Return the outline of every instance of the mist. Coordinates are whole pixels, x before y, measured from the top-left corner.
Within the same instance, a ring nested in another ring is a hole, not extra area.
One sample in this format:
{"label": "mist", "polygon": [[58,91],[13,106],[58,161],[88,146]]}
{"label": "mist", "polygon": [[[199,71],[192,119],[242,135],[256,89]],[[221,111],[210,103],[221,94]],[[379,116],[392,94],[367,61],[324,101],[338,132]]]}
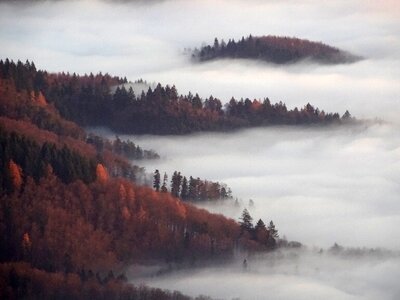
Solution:
{"label": "mist", "polygon": [[360,251],[359,255],[349,255],[325,251],[321,252],[314,249],[303,249],[301,250],[282,250],[266,255],[248,258],[248,269],[243,269],[241,260],[228,266],[204,268],[190,271],[177,271],[168,275],[153,277],[146,277],[139,280],[143,283],[163,288],[177,289],[193,296],[201,294],[206,294],[218,299],[285,299],[347,299],[351,300],[364,299],[397,299],[400,295],[397,279],[400,274],[400,259],[397,253],[375,253],[368,250]]}
{"label": "mist", "polygon": [[[220,299],[398,299],[400,295],[398,280],[400,273],[400,204],[398,195],[400,191],[400,145],[399,126],[389,123],[371,123],[352,126],[314,127],[275,127],[248,129],[229,133],[205,133],[188,136],[121,136],[135,141],[146,148],[158,149],[161,159],[157,161],[147,161],[139,163],[150,172],[156,169],[169,174],[176,170],[187,176],[191,175],[227,183],[232,188],[234,197],[240,198],[239,205],[232,199],[219,202],[195,203],[200,207],[238,220],[244,208],[248,209],[255,223],[260,217],[266,222],[273,220],[281,238],[298,241],[304,245],[301,249],[282,249],[262,255],[249,255],[245,253],[238,253],[230,264],[171,271],[159,276],[155,270],[144,275],[133,265],[130,279],[135,283],[142,283],[152,286],[177,290],[193,296],[203,294]],[[341,251],[330,251],[335,242],[344,247]],[[97,129],[98,133],[111,137],[113,132]],[[244,270],[242,264],[244,258],[248,259],[248,268]],[[251,198],[255,205],[249,204]]]}
{"label": "mist", "polygon": [[[81,73],[107,72],[134,80],[142,78],[150,82],[175,85],[180,93],[199,93],[201,97],[216,96],[226,103],[233,96],[237,98],[247,97],[251,99],[269,97],[272,102],[284,101],[290,107],[301,107],[309,102],[321,109],[342,113],[347,109],[360,118],[378,118],[398,122],[397,113],[400,108],[400,15],[397,1],[363,1],[359,0],[326,2],[305,1],[215,1],[193,0],[152,1],[148,3],[141,1],[55,1],[25,2],[21,4],[0,3],[0,37],[3,58],[32,59],[38,67],[55,72],[67,71]],[[200,47],[203,42],[212,43],[214,37],[227,40],[231,38],[238,39],[249,34],[294,36],[322,42],[344,49],[367,58],[359,63],[334,66],[323,66],[305,62],[291,66],[276,66],[258,62],[242,60],[226,60],[194,65],[188,56],[183,54],[185,48]]]}
{"label": "mist", "polygon": [[[297,240],[308,245],[328,247],[335,242],[349,246],[385,247],[400,250],[400,241],[395,237],[400,235],[400,204],[398,197],[400,190],[399,160],[400,156],[400,138],[398,134],[398,127],[390,124],[375,124],[346,127],[317,128],[275,127],[245,130],[228,134],[213,134],[209,133],[178,137],[134,136],[119,136],[123,139],[128,138],[149,149],[157,149],[162,158],[156,161],[138,162],[151,173],[156,169],[171,174],[176,170],[187,176],[196,176],[226,183],[232,189],[234,197],[241,199],[239,208],[232,200],[216,204],[210,203],[197,205],[238,220],[243,209],[247,207],[256,222],[261,217],[265,222],[274,221],[281,233],[291,240]],[[249,199],[253,200],[255,206],[249,206]]]}

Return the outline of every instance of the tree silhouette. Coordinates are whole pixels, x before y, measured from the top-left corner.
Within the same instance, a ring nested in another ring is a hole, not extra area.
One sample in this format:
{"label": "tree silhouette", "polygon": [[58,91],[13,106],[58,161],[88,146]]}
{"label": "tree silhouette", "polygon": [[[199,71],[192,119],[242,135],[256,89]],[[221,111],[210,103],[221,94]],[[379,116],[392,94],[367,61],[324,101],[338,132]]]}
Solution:
{"label": "tree silhouette", "polygon": [[153,186],[156,191],[159,192],[160,188],[160,174],[158,169],[156,169],[153,176]]}
{"label": "tree silhouette", "polygon": [[240,226],[242,230],[242,231],[246,231],[251,232],[253,229],[253,225],[252,223],[253,219],[247,209],[245,208],[242,213],[241,217],[240,218]]}
{"label": "tree silhouette", "polygon": [[167,173],[164,173],[163,179],[163,183],[161,188],[161,192],[165,193],[168,192],[167,184],[168,180],[168,176]]}
{"label": "tree silhouette", "polygon": [[275,239],[279,238],[278,230],[276,230],[275,226],[272,220],[271,220],[269,224],[268,229],[270,236],[274,238]]}

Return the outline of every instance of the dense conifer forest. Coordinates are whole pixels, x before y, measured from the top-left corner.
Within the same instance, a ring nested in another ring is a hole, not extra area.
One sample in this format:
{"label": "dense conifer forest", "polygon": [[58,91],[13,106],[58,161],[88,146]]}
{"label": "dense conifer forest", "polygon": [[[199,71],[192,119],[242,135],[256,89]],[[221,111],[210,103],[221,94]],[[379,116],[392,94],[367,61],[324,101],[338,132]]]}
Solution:
{"label": "dense conifer forest", "polygon": [[218,59],[228,58],[233,59],[253,59],[260,60],[276,64],[284,64],[295,63],[306,59],[323,64],[333,64],[354,63],[362,58],[354,55],[334,47],[318,42],[313,42],[308,40],[288,37],[270,36],[266,36],[254,37],[251,35],[236,41],[230,38],[227,43],[223,40],[219,41],[216,37],[213,44],[203,46],[199,49],[195,49],[192,54],[192,58],[201,62]]}
{"label": "dense conifer forest", "polygon": [[[34,63],[28,62],[24,63],[20,62],[15,63],[7,59],[0,61],[0,76],[5,83],[13,82],[15,87],[6,89],[7,97],[15,97],[17,93],[27,93],[20,97],[28,101],[33,98],[38,104],[34,111],[7,107],[7,114],[15,118],[29,118],[36,126],[47,130],[51,129],[57,133],[75,137],[82,133],[75,124],[69,123],[63,119],[75,122],[82,126],[106,126],[119,133],[140,134],[185,134],[202,131],[228,131],[244,128],[275,125],[326,125],[347,123],[354,121],[349,112],[345,112],[342,116],[338,113],[328,113],[315,107],[308,103],[301,108],[288,109],[285,104],[281,102],[273,104],[268,98],[262,99],[232,99],[224,105],[220,100],[211,96],[203,100],[198,94],[179,95],[175,86],[163,86],[159,83],[154,89],[150,88],[139,95],[135,95],[132,88],[125,89],[126,78],[113,77],[107,74],[87,75],[80,76],[75,74],[53,73],[37,70]],[[46,99],[48,106],[58,111],[43,110],[40,105]],[[116,86],[115,93],[111,92]]]}

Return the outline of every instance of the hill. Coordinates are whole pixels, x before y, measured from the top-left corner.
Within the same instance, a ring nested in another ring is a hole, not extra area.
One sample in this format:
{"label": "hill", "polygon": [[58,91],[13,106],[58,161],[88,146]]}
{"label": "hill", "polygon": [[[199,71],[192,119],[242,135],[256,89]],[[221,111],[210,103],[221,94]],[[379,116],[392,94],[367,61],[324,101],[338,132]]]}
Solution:
{"label": "hill", "polygon": [[304,39],[274,36],[266,36],[254,37],[250,35],[246,38],[242,37],[240,41],[230,40],[226,43],[222,40],[220,43],[216,37],[213,45],[207,45],[193,51],[192,56],[195,60],[202,62],[211,60],[227,58],[234,59],[252,59],[264,61],[276,64],[284,64],[295,63],[300,61],[307,60],[322,64],[337,64],[352,63],[361,60],[362,58],[337,48],[319,42],[315,42]]}
{"label": "hill", "polygon": [[[254,230],[251,224],[245,229],[237,222],[220,215],[212,214],[180,200],[167,191],[159,192],[135,182],[136,174],[140,171],[114,149],[114,143],[104,140],[107,147],[100,146],[76,123],[65,120],[56,107],[57,101],[49,97],[62,88],[68,91],[78,86],[80,91],[92,92],[91,84],[106,87],[107,79],[113,84],[120,81],[107,76],[83,77],[60,75],[52,75],[36,70],[32,63],[0,62],[0,299],[41,299],[45,298],[92,299],[190,299],[178,293],[128,285],[123,274],[125,266],[135,263],[176,263],[195,266],[199,262],[231,259],[236,250],[253,251],[265,251],[275,247],[276,240],[265,226]],[[115,147],[120,150],[120,140]],[[63,99],[61,92],[57,100]],[[85,118],[84,111],[79,117]],[[199,185],[203,182],[192,180]]]}
{"label": "hill", "polygon": [[[244,128],[277,125],[308,125],[312,124],[320,126],[348,123],[354,120],[347,111],[341,116],[337,113],[328,113],[315,107],[308,103],[301,108],[288,109],[284,103],[272,103],[268,98],[260,99],[232,99],[223,106],[221,100],[211,96],[205,99],[196,94],[179,95],[175,86],[163,86],[158,83],[154,89],[151,88],[137,96],[132,88],[125,90],[126,80],[106,74],[92,74],[80,76],[76,74],[60,73],[54,74],[36,69],[33,63],[12,62],[6,60],[0,62],[0,75],[5,82],[14,82],[16,86],[9,96],[15,97],[17,92],[21,94],[26,89],[40,93],[47,102],[47,107],[56,109],[58,113],[51,113],[49,109],[45,110],[38,105],[36,114],[22,110],[14,109],[7,113],[14,117],[29,117],[33,123],[42,128],[47,129],[51,128],[61,134],[79,136],[79,130],[71,123],[64,123],[68,120],[75,122],[82,126],[107,126],[117,133],[136,134],[185,134],[206,131],[229,131]],[[24,94],[23,98],[26,103],[30,96]]]}

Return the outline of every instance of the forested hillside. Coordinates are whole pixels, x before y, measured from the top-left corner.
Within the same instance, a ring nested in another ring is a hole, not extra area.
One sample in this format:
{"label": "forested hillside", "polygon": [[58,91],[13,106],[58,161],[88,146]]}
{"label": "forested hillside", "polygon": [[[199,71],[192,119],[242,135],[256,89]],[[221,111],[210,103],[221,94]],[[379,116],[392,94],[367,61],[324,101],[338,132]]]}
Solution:
{"label": "forested hillside", "polygon": [[356,62],[362,58],[354,55],[334,47],[318,42],[313,42],[308,40],[296,38],[273,36],[266,36],[254,37],[251,35],[246,38],[242,37],[242,39],[237,41],[230,39],[227,43],[222,40],[215,39],[213,45],[207,45],[193,51],[192,57],[200,62],[224,58],[239,59],[255,59],[277,64],[282,64],[295,63],[299,61],[307,59],[318,63],[327,64],[339,64]]}
{"label": "forested hillside", "polygon": [[[223,131],[260,126],[279,125],[307,125],[312,124],[323,125],[347,123],[353,120],[347,111],[341,116],[337,113],[327,113],[307,103],[303,108],[288,109],[285,104],[281,102],[273,104],[268,98],[262,99],[232,99],[225,105],[218,99],[211,96],[205,99],[200,98],[198,94],[179,95],[175,86],[163,86],[159,84],[154,88],[137,95],[130,89],[126,90],[123,85],[127,80],[105,74],[89,75],[64,74],[66,73],[51,74],[44,71],[38,71],[33,63],[12,62],[6,60],[0,62],[0,77],[6,82],[11,81],[15,83],[15,88],[7,88],[8,97],[15,97],[15,93],[30,90],[29,94],[23,96],[25,102],[32,98],[40,105],[46,98],[46,105],[57,110],[62,117],[75,122],[83,126],[106,126],[119,133],[152,134],[184,134],[202,131]],[[59,134],[78,136],[80,133],[78,129],[60,118],[58,114],[48,112],[38,108],[33,112],[25,112],[22,108],[12,110],[12,117],[23,117],[30,118],[32,122],[41,128],[54,131]],[[118,85],[114,93],[110,91]]]}
{"label": "forested hillside", "polygon": [[[104,88],[104,96],[113,97],[106,90],[110,82],[119,83],[119,79],[101,75],[82,77],[63,75],[53,75],[36,70],[33,63],[12,63],[8,61],[0,63],[0,271],[0,299],[40,299],[45,298],[90,299],[189,299],[181,294],[127,285],[123,274],[124,266],[134,263],[157,262],[193,265],[205,260],[224,259],[232,258],[235,250],[263,251],[276,247],[276,235],[264,226],[256,230],[220,215],[213,214],[177,199],[180,189],[162,192],[140,185],[134,181],[139,170],[125,159],[124,144],[128,152],[138,146],[128,143],[100,140],[86,134],[84,130],[76,124],[63,118],[57,107],[75,100],[74,105],[65,104],[65,113],[75,105],[82,107],[88,105],[77,100],[87,98],[50,98],[60,89],[68,91],[64,95],[74,95],[74,83],[78,82],[76,91],[89,90],[89,94]],[[96,120],[101,112],[95,111],[87,117],[82,109],[80,117],[82,121]],[[191,184],[199,186],[202,182],[193,179]],[[97,108],[94,101],[89,110]],[[105,101],[116,102],[108,97]]]}

